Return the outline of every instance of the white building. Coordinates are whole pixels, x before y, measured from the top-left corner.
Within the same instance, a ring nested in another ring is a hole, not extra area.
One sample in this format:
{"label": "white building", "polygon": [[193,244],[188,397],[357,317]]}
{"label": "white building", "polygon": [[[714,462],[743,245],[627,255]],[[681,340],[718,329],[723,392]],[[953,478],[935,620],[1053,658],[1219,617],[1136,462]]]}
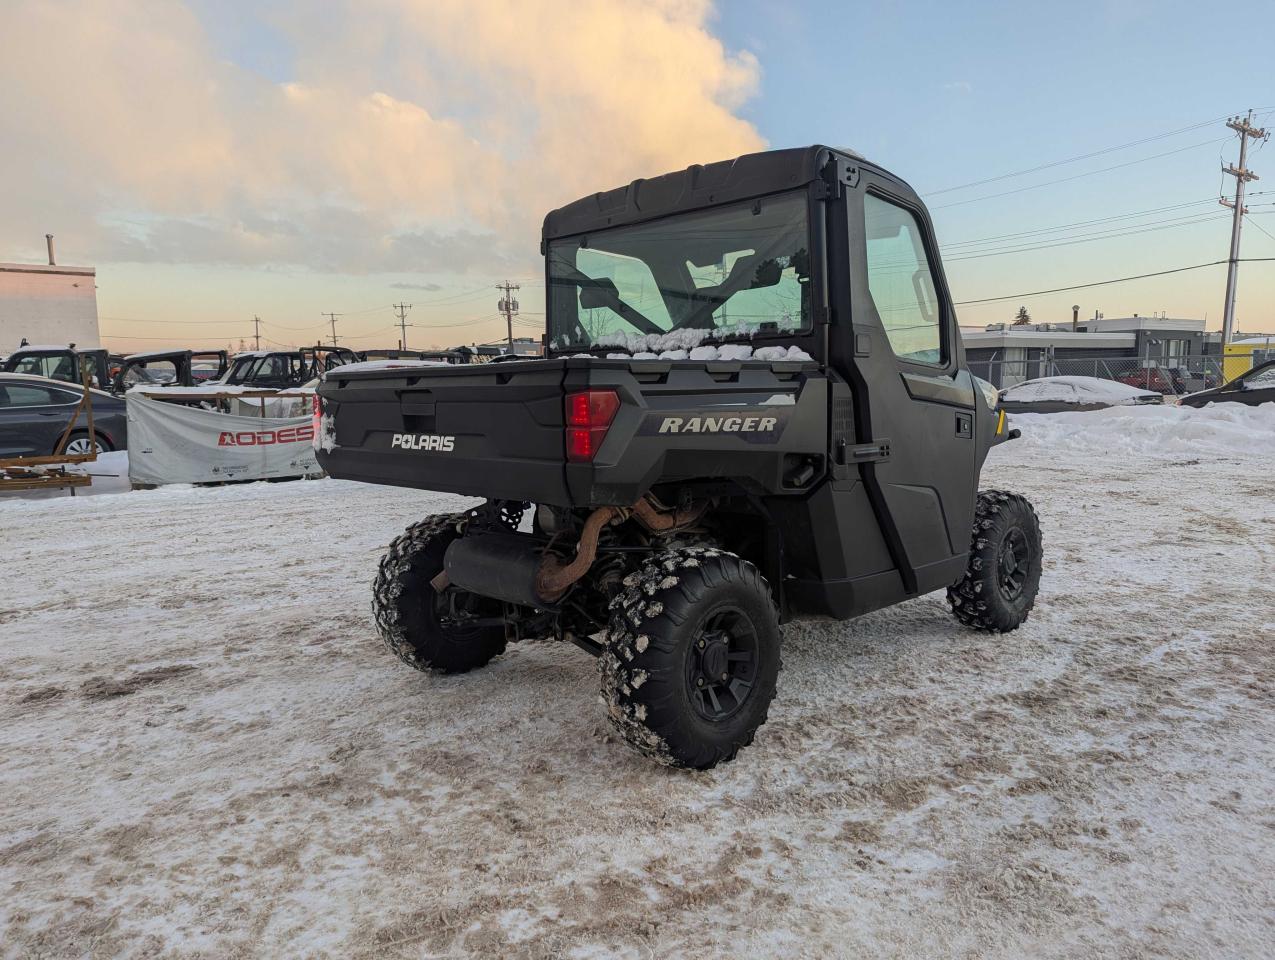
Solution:
{"label": "white building", "polygon": [[83,349],[101,347],[97,311],[95,267],[0,263],[0,355],[11,353],[25,339],[35,345],[64,345],[72,343]]}

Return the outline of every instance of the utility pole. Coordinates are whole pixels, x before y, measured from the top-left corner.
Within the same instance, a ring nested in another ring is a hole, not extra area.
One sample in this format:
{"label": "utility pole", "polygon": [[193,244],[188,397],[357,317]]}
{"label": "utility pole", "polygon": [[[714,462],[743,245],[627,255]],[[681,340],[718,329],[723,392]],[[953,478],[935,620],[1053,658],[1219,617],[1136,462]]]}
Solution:
{"label": "utility pole", "polygon": [[1235,302],[1242,219],[1248,211],[1244,206],[1245,185],[1249,181],[1260,179],[1257,174],[1245,167],[1248,139],[1263,140],[1270,138],[1267,130],[1253,127],[1252,122],[1253,112],[1250,108],[1245,118],[1233,117],[1228,120],[1226,125],[1240,135],[1240,149],[1238,166],[1230,165],[1223,167],[1223,172],[1236,177],[1236,189],[1234,202],[1220,197],[1219,204],[1233,209],[1233,220],[1230,246],[1222,332],[1221,353],[1224,357],[1233,334]]}
{"label": "utility pole", "polygon": [[510,284],[507,280],[503,285],[496,285],[497,289],[504,291],[505,296],[498,303],[498,308],[505,316],[507,324],[507,333],[508,351],[511,356],[514,352],[512,330],[512,320],[519,310],[519,302],[511,297],[512,292],[521,289],[519,284]]}
{"label": "utility pole", "polygon": [[329,318],[331,326],[332,347],[336,347],[338,344],[338,338],[336,332],[336,318],[342,314],[330,312],[320,314]]}
{"label": "utility pole", "polygon": [[260,350],[260,338],[259,327],[260,321],[259,316],[254,315],[254,330],[255,350]]}
{"label": "utility pole", "polygon": [[406,327],[405,318],[407,311],[411,309],[412,304],[399,303],[393,306],[398,316],[401,332],[400,349],[407,350],[406,335]]}

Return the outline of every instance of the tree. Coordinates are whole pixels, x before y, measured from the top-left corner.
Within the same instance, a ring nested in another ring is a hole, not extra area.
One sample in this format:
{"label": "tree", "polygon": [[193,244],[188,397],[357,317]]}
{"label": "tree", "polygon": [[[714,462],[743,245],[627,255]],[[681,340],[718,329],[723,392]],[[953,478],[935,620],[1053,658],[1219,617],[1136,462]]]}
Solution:
{"label": "tree", "polygon": [[1013,322],[1014,326],[1030,324],[1031,318],[1025,306],[1020,306]]}

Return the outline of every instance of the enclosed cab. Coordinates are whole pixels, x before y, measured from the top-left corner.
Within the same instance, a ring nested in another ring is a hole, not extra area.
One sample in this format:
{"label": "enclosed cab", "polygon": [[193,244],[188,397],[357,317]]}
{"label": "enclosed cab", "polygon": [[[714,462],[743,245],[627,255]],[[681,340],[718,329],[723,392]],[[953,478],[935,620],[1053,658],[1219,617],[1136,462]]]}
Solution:
{"label": "enclosed cab", "polygon": [[958,621],[988,631],[1015,629],[1032,609],[1040,572],[1040,533],[1030,504],[1014,494],[978,491],[979,472],[991,446],[1013,436],[991,386],[971,377],[928,214],[914,191],[899,178],[851,152],[818,146],[750,155],[638,181],[570,203],[545,217],[546,358],[458,368],[332,370],[320,386],[319,461],[334,476],[484,497],[481,508],[421,522],[390,546],[374,588],[378,627],[390,648],[413,667],[454,671],[480,666],[519,636],[558,635],[602,656],[603,694],[616,729],[638,750],[663,762],[703,768],[734,756],[765,717],[778,669],[779,622],[806,615],[851,617],[945,587]]}
{"label": "enclosed cab", "polygon": [[41,376],[74,384],[82,384],[86,373],[89,377],[90,385],[101,390],[109,389],[111,382],[110,370],[111,358],[105,349],[78,350],[73,343],[67,346],[44,346],[24,345],[8,356],[0,366],[0,370],[4,372]]}
{"label": "enclosed cab", "polygon": [[338,366],[360,361],[359,355],[351,350],[339,347],[313,346],[291,351],[252,351],[236,354],[226,374],[216,382],[230,386],[249,386],[266,389],[287,389],[302,386],[316,379],[326,372]]}
{"label": "enclosed cab", "polygon": [[224,376],[228,369],[228,354],[225,350],[207,351],[178,350],[142,353],[126,356],[115,372],[112,385],[115,391],[120,394],[136,384],[154,385],[160,384],[187,387]]}

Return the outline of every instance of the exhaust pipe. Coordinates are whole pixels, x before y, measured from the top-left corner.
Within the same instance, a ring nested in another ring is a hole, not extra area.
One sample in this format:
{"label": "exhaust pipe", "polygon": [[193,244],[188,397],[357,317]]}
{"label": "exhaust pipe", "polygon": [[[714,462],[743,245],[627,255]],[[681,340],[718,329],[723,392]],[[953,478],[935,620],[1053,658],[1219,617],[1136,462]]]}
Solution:
{"label": "exhaust pipe", "polygon": [[632,515],[652,533],[663,534],[679,530],[696,522],[709,507],[707,500],[680,511],[662,508],[645,498],[630,508],[611,506],[596,508],[586,520],[573,558],[569,562],[542,548],[540,542],[524,534],[497,531],[472,534],[453,541],[444,554],[444,570],[430,582],[437,591],[453,585],[468,592],[524,606],[543,608],[554,604],[589,571],[595,561],[601,532],[607,525],[623,521]]}

